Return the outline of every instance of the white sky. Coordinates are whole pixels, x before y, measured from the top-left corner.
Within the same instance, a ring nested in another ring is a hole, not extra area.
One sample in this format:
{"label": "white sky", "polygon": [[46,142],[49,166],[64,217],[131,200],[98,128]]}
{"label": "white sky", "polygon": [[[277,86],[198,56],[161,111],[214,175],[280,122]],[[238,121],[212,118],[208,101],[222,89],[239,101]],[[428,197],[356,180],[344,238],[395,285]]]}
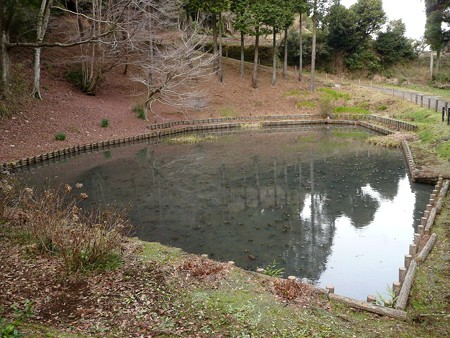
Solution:
{"label": "white sky", "polygon": [[[383,0],[383,8],[389,20],[394,20],[401,19],[406,26],[406,37],[419,40],[423,37],[426,18],[425,15],[425,6],[423,0]],[[355,0],[341,0],[341,4],[348,8],[357,1]]]}

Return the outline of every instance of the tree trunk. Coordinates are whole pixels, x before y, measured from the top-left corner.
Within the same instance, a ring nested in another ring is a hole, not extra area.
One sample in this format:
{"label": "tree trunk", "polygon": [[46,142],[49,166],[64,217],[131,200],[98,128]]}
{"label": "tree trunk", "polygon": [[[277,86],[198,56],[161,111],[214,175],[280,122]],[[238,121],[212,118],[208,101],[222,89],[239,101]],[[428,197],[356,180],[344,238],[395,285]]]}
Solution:
{"label": "tree trunk", "polygon": [[272,82],[272,86],[274,86],[276,82],[277,76],[277,68],[276,70],[277,64],[277,54],[276,35],[276,30],[274,26],[273,28],[273,63]]}
{"label": "tree trunk", "polygon": [[434,76],[438,76],[440,71],[441,52],[439,49],[436,54],[436,59],[435,72]]}
{"label": "tree trunk", "polygon": [[[42,43],[44,39],[49,21],[50,17],[50,12],[53,4],[53,0],[42,0],[41,5],[38,16],[37,29],[37,36],[36,43]],[[42,100],[42,96],[40,90],[41,66],[41,47],[35,48],[34,73],[34,77],[32,95],[34,98]]]}
{"label": "tree trunk", "polygon": [[222,82],[224,81],[223,77],[222,60],[222,53],[223,55],[222,48],[222,15],[223,14],[219,13],[219,27],[218,31],[219,37],[219,52],[218,63],[219,77],[219,81]]}
{"label": "tree trunk", "polygon": [[258,77],[258,73],[259,53],[259,27],[257,27],[255,33],[255,37],[254,56],[253,75],[252,78],[252,86],[255,90],[258,86],[257,77]]}
{"label": "tree trunk", "polygon": [[311,74],[310,87],[310,91],[311,93],[315,92],[315,73],[316,43],[316,31],[317,17],[316,8],[317,4],[317,0],[315,0],[314,3],[313,21],[313,28],[312,26],[313,32],[312,44],[311,61]]}
{"label": "tree trunk", "polygon": [[217,18],[215,13],[213,13],[212,18],[213,41],[213,54],[215,55],[216,59],[214,63],[214,71],[219,78],[220,80],[219,68],[219,64],[218,45],[218,41],[217,22]]}
{"label": "tree trunk", "polygon": [[302,33],[303,25],[303,18],[302,20],[303,15],[304,14],[300,13],[299,22],[299,61],[298,80],[301,81],[302,81],[303,66],[303,31]]}
{"label": "tree trunk", "polygon": [[241,57],[240,60],[240,74],[242,78],[245,74],[245,46],[244,37],[244,33],[242,30],[240,33]]}
{"label": "tree trunk", "polygon": [[8,32],[4,30],[1,35],[1,48],[2,70],[2,83],[4,87],[5,85],[5,90],[6,92],[6,87],[8,83],[9,77],[10,65],[9,48],[7,47],[7,43],[9,43],[9,34]]}
{"label": "tree trunk", "polygon": [[288,39],[288,27],[285,28],[284,41],[284,53],[283,72],[283,78],[286,79],[287,77],[287,72],[288,54],[288,45],[287,47]]}
{"label": "tree trunk", "polygon": [[429,72],[430,70],[430,75],[433,79],[434,64],[432,63],[434,63],[434,59],[433,50],[430,50],[430,65]]}
{"label": "tree trunk", "polygon": [[34,79],[33,84],[32,97],[37,99],[42,100],[42,96],[40,92],[40,87],[41,67],[41,61],[40,63],[41,57],[41,48],[35,48],[34,55]]}

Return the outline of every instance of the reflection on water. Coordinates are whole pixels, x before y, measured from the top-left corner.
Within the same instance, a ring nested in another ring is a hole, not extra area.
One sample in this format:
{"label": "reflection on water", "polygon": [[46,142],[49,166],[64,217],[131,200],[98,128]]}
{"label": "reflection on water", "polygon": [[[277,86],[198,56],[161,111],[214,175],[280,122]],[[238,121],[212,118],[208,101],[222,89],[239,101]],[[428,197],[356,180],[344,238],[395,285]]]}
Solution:
{"label": "reflection on water", "polygon": [[279,267],[285,267],[285,274],[305,277],[321,285],[334,284],[337,293],[361,299],[377,291],[382,293],[388,285],[397,280],[397,274],[414,233],[413,225],[418,223],[432,187],[414,184],[409,181],[401,151],[376,148],[365,143],[363,139],[367,134],[358,128],[307,128],[309,129],[275,130],[269,132],[222,135],[215,140],[189,145],[166,143],[151,145],[138,145],[111,150],[104,156],[92,154],[35,171],[36,177],[53,177],[50,181],[69,183],[83,182],[91,201],[124,205],[131,203],[131,220],[137,226],[136,235],[140,238],[179,247],[191,253],[206,253],[217,260],[234,260],[237,265],[249,269],[263,267],[275,261]]}

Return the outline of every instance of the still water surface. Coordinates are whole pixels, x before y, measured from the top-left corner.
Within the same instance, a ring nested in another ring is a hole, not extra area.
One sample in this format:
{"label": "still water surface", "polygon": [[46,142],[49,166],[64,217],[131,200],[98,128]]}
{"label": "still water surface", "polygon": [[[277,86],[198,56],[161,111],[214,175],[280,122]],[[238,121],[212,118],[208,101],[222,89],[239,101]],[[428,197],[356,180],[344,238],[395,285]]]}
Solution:
{"label": "still water surface", "polygon": [[398,279],[398,268],[403,266],[403,259],[413,238],[414,226],[419,223],[432,187],[410,182],[402,152],[371,146],[364,141],[371,134],[364,130],[351,127],[309,127],[291,129],[274,129],[241,133],[207,134],[216,136],[195,144],[181,144],[165,139],[154,144],[138,144],[81,156],[45,167],[32,170],[26,174],[36,185],[82,182],[91,203],[110,203],[123,206],[131,203],[130,218],[136,227],[135,235],[142,239],[179,247],[189,252],[200,254],[207,253],[213,259],[235,261],[238,266],[253,270],[273,263],[284,268],[285,276],[294,275],[308,279],[321,286],[333,284],[338,294],[364,300],[369,294],[385,293],[386,287]]}

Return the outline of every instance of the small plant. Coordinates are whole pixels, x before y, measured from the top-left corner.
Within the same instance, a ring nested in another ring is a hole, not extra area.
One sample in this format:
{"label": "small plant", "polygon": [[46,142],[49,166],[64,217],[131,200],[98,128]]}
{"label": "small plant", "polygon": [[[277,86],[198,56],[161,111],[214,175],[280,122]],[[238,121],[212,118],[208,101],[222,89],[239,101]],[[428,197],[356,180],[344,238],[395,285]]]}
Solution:
{"label": "small plant", "polygon": [[279,268],[278,269],[277,264],[274,260],[273,262],[264,268],[264,274],[266,274],[266,275],[279,278],[282,277],[282,276],[284,272],[284,268]]}
{"label": "small plant", "polygon": [[385,296],[384,296],[377,292],[377,298],[376,302],[378,305],[392,308],[394,307],[397,300],[397,296],[394,291],[392,287],[388,286],[386,288],[386,292]]}
{"label": "small plant", "polygon": [[109,125],[109,120],[107,119],[102,119],[101,122],[101,127],[104,128],[108,127]]}
{"label": "small plant", "polygon": [[333,109],[332,100],[330,97],[326,96],[322,96],[319,101],[321,117],[324,118],[325,118],[329,117],[331,112]]}
{"label": "small plant", "polygon": [[137,105],[133,107],[133,112],[135,112],[136,113],[138,118],[145,120],[147,119],[144,107],[141,105]]}
{"label": "small plant", "polygon": [[57,132],[59,133],[55,134],[55,140],[59,141],[63,141],[66,140],[66,134],[62,132]]}
{"label": "small plant", "polygon": [[19,304],[13,304],[12,307],[14,311],[14,320],[9,322],[4,318],[0,316],[0,337],[4,338],[15,337],[22,337],[23,335],[19,332],[18,327],[26,318],[30,318],[33,314],[33,302],[27,299],[28,300],[24,300],[22,306],[19,306]]}

